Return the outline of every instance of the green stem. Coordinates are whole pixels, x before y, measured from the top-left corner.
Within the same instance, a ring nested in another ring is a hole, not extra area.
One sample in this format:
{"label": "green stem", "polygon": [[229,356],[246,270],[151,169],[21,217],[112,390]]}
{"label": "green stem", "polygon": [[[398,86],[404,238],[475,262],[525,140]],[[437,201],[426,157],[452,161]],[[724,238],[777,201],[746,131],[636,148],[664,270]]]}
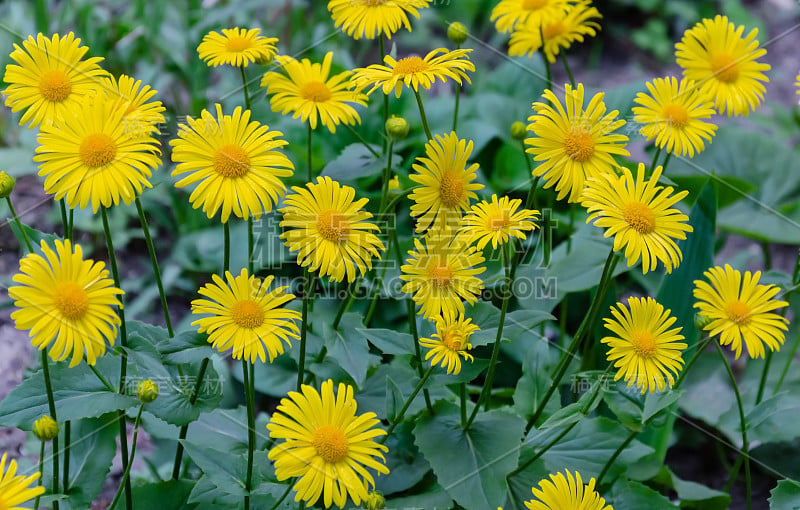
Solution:
{"label": "green stem", "polygon": [[432,140],[433,138],[428,123],[427,116],[426,116],[421,96],[418,90],[414,91],[420,114],[422,124],[428,140]]}
{"label": "green stem", "polygon": [[251,110],[251,102],[249,93],[248,88],[248,84],[244,65],[239,66],[241,77],[245,102],[245,106],[247,110]]}
{"label": "green stem", "polygon": [[743,404],[736,380],[729,363],[719,343],[715,342],[714,344],[720,357],[724,364],[735,393],[741,426],[742,438],[742,448],[740,453],[744,458],[746,485],[747,510],[751,510],[752,506],[751,489],[751,478],[749,456],[749,448],[747,434],[747,424],[744,412]]}
{"label": "green stem", "polygon": [[[461,82],[456,82],[455,90],[453,122],[452,125],[452,131],[455,132],[457,128],[459,108],[460,104],[460,98],[462,86]],[[457,49],[461,49],[461,45],[457,43]]]}
{"label": "green stem", "polygon": [[466,429],[467,419],[467,408],[466,410],[467,402],[467,394],[466,383],[462,382],[459,386],[460,400],[461,422],[460,422],[462,429]]}
{"label": "green stem", "polygon": [[379,159],[381,158],[381,154],[374,150],[368,142],[351,126],[345,123],[342,123],[357,139],[375,158]]}
{"label": "green stem", "polygon": [[[552,72],[550,63],[543,51],[542,52],[542,57],[546,72],[546,89],[552,91],[552,82],[553,84],[552,76]],[[541,24],[539,28],[540,32],[540,39],[542,42],[542,50],[544,49],[544,38]]]}
{"label": "green stem", "polygon": [[130,479],[130,474],[136,452],[139,428],[144,405],[145,404],[141,404],[134,425],[134,433],[131,448],[130,457],[130,461],[126,467],[119,487],[111,503],[108,508],[109,510],[113,510],[116,506],[122,494],[123,487],[129,485]]}
{"label": "green stem", "polygon": [[47,36],[49,33],[49,24],[47,3],[46,0],[35,0],[34,5],[34,13],[35,25],[37,32],[40,32]]}
{"label": "green stem", "polygon": [[338,330],[343,314],[349,309],[351,304],[355,298],[362,280],[362,276],[358,276],[352,284],[348,286],[347,297],[341,301],[332,325],[333,330]]}
{"label": "green stem", "polygon": [[71,434],[71,421],[65,421],[64,434],[64,444],[63,479],[62,483],[63,491],[66,494],[69,489],[70,454]]}
{"label": "green stem", "polygon": [[312,136],[313,130],[309,121],[307,132],[307,159],[308,163],[307,172],[307,178],[308,182],[312,182],[313,177],[312,162]]}
{"label": "green stem", "polygon": [[424,374],[409,397],[404,404],[400,411],[392,421],[384,436],[377,442],[380,444],[384,444],[396,427],[403,419],[407,410],[434,370],[435,365],[431,365],[427,371]]}
{"label": "green stem", "polygon": [[29,253],[33,253],[34,251],[32,242],[28,236],[22,223],[21,223],[13,206],[10,196],[7,196],[6,200],[13,217],[22,236],[22,240],[27,248]]}
{"label": "green stem", "polygon": [[773,351],[767,351],[765,358],[765,363],[762,372],[759,384],[756,398],[755,405],[758,405],[762,401],[766,384],[768,372],[772,361],[773,355]]}
{"label": "green stem", "polygon": [[67,210],[66,199],[62,198],[59,202],[62,222],[62,232],[65,239],[69,239],[69,224],[67,214]]}
{"label": "green stem", "polygon": [[278,500],[270,509],[271,510],[277,510],[277,509],[285,499],[291,491],[294,484],[290,482],[284,492]]}
{"label": "green stem", "polygon": [[671,159],[672,155],[672,153],[667,153],[667,154],[662,165],[662,176],[666,171],[667,167]]}
{"label": "green stem", "polygon": [[698,347],[691,359],[685,365],[678,379],[672,389],[674,391],[678,390],[684,381],[688,372],[699,358],[700,356],[705,350],[708,345],[713,339],[709,337],[703,341],[699,342]]}
{"label": "green stem", "polygon": [[655,167],[656,169],[658,159],[659,159],[662,149],[661,147],[658,147],[655,153],[648,172],[648,176],[653,174]]}
{"label": "green stem", "polygon": [[[49,360],[48,362],[46,351],[42,349],[41,354],[41,360],[50,416],[54,421],[58,422],[53,391],[52,386],[49,369]],[[52,456],[53,464],[52,493],[57,495],[60,491],[59,486],[59,446],[58,435],[52,439]],[[59,503],[56,499],[53,503],[53,510],[59,510]]]}
{"label": "green stem", "polygon": [[777,394],[781,387],[794,359],[796,353],[800,344],[800,330],[796,336],[796,337],[788,358],[786,362],[779,378],[773,391],[773,395]]}
{"label": "green stem", "polygon": [[[180,476],[183,452],[183,445],[181,441],[187,438],[189,424],[187,424],[182,426],[179,433],[179,437],[173,469],[172,479],[178,480]],[[210,358],[204,358],[200,367],[193,392],[190,398],[190,403],[193,407],[198,399],[202,383],[209,364]]]}
{"label": "green stem", "polygon": [[[41,441],[40,449],[39,466],[39,471],[40,475],[37,482],[37,487],[41,487],[43,482],[44,472],[44,463],[45,445],[46,441]],[[36,496],[34,504],[34,510],[38,510],[40,502],[41,494]]]}
{"label": "green stem", "polygon": [[596,480],[596,487],[600,487],[603,479],[615,461],[626,447],[633,441],[638,434],[638,431],[632,431],[625,440],[615,451],[612,455],[607,461],[601,471]]}
{"label": "green stem", "polygon": [[73,242],[74,234],[73,225],[74,213],[74,209],[70,208],[69,210],[68,227],[68,239]]}
{"label": "green stem", "polygon": [[225,278],[225,274],[229,271],[230,267],[231,245],[230,227],[229,222],[223,222],[224,243],[224,247],[222,277]]}
{"label": "green stem", "polygon": [[[389,99],[388,95],[384,94],[383,97],[383,108],[384,134],[382,147],[382,151],[385,153],[387,149],[387,146],[389,138],[388,133],[385,132],[385,125],[389,118]],[[380,64],[383,65],[386,53],[385,52],[385,47],[383,34],[380,34],[378,38],[379,40],[379,45],[380,57],[381,59]]]}
{"label": "green stem", "polygon": [[140,224],[143,231],[155,278],[161,301],[164,318],[167,328],[169,338],[174,338],[174,333],[161,274],[158,261],[145,213],[140,200],[137,195],[135,202],[140,221]]}
{"label": "green stem", "polygon": [[255,420],[254,397],[254,385],[252,368],[253,364],[243,357],[242,360],[242,371],[247,411],[248,431],[248,443],[247,472],[245,482],[246,486],[246,490],[244,498],[244,506],[245,510],[249,510],[250,506],[250,492],[252,489],[252,482],[253,460],[255,445]]}
{"label": "green stem", "polygon": [[108,390],[112,392],[116,392],[116,390],[106,378],[97,370],[95,366],[91,365],[89,365],[89,367],[97,377],[104,385]]}
{"label": "green stem", "polygon": [[[387,164],[384,170],[382,188],[380,206],[378,210],[381,213],[384,209],[388,196],[389,183],[391,179],[392,156],[394,143],[393,138],[389,143],[388,147]],[[380,220],[383,218],[377,218]]]}
{"label": "green stem", "polygon": [[[563,61],[564,68],[568,76],[572,88],[575,88],[575,84],[576,85],[574,76],[568,63],[568,60],[566,54],[562,52],[561,56],[562,63]],[[599,481],[598,484],[599,486]]]}
{"label": "green stem", "polygon": [[254,224],[252,216],[248,216],[247,221],[247,229],[248,251],[248,272],[249,276],[254,274],[254,261],[253,257],[254,247]]}
{"label": "green stem", "polygon": [[305,369],[306,348],[308,327],[308,315],[309,304],[312,294],[312,288],[314,277],[306,265],[304,269],[304,281],[302,311],[301,333],[300,344],[300,350],[298,364],[298,372],[296,390],[301,391]]}

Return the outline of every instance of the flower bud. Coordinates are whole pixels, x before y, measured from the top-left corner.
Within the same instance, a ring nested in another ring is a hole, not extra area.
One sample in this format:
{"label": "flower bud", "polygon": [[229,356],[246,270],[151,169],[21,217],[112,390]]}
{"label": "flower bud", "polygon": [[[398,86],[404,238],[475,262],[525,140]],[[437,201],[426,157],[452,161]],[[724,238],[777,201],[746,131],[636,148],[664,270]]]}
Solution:
{"label": "flower bud", "polygon": [[706,326],[712,322],[712,319],[706,316],[699,313],[695,313],[694,320],[695,327],[699,330],[703,330]]}
{"label": "flower bud", "polygon": [[528,132],[527,127],[524,123],[520,121],[516,121],[511,125],[510,129],[510,133],[513,138],[517,140],[522,140],[526,137]]}
{"label": "flower bud", "polygon": [[448,37],[454,44],[459,45],[463,44],[467,39],[469,35],[468,29],[461,23],[457,22],[454,22],[449,25],[447,32]]}
{"label": "flower bud", "polygon": [[54,419],[47,415],[44,415],[33,423],[33,432],[36,437],[42,441],[49,441],[57,437],[59,430],[58,424]]}
{"label": "flower bud", "polygon": [[373,492],[369,492],[367,496],[364,501],[364,510],[380,510],[385,508],[385,497],[379,492],[375,491]]}
{"label": "flower bud", "polygon": [[386,131],[393,140],[402,140],[409,134],[409,123],[402,117],[393,116],[386,121],[385,127]]}
{"label": "flower bud", "polygon": [[15,186],[15,179],[4,171],[0,171],[0,199],[8,198],[11,194]]}
{"label": "flower bud", "polygon": [[388,190],[391,191],[397,191],[401,189],[401,188],[398,176],[395,175],[389,182],[388,185]]}
{"label": "flower bud", "polygon": [[145,404],[153,402],[158,397],[159,393],[159,388],[157,384],[151,380],[147,380],[140,382],[137,388],[137,397],[141,402]]}

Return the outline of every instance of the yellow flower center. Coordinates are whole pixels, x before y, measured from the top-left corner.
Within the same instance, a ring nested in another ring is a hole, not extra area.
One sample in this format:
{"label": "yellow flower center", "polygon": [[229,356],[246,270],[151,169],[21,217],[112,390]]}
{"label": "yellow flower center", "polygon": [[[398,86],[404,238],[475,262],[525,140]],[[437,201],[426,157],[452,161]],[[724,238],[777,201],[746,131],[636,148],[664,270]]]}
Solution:
{"label": "yellow flower center", "polygon": [[303,85],[300,89],[300,94],[305,100],[316,102],[324,102],[329,100],[332,96],[329,88],[325,83],[318,81],[312,81]]}
{"label": "yellow flower center", "polygon": [[726,306],[726,312],[730,320],[739,326],[745,326],[750,320],[751,309],[745,302],[737,300],[730,303]]}
{"label": "yellow flower center", "polygon": [[53,102],[61,102],[68,98],[72,90],[71,82],[67,74],[63,71],[54,69],[46,71],[41,75],[39,82],[39,90],[42,96],[47,100]]}
{"label": "yellow flower center", "polygon": [[640,234],[650,234],[655,230],[656,224],[656,219],[655,214],[651,208],[647,205],[639,202],[631,202],[622,207],[622,216],[624,221],[633,229]]}
{"label": "yellow flower center", "polygon": [[253,329],[262,325],[265,319],[263,308],[257,302],[247,299],[234,303],[230,308],[230,314],[231,318],[236,325],[242,328]]}
{"label": "yellow flower center", "polygon": [[317,221],[316,225],[318,233],[326,240],[336,243],[340,242],[346,235],[348,231],[348,222],[345,215],[335,210],[327,210],[319,213],[317,217]]}
{"label": "yellow flower center", "polygon": [[663,117],[673,126],[677,128],[683,128],[688,124],[689,118],[688,112],[685,107],[676,103],[666,105],[662,112]]}
{"label": "yellow flower center", "polygon": [[490,230],[499,231],[506,228],[510,227],[511,222],[507,212],[504,212],[499,215],[490,217],[486,227]]}
{"label": "yellow flower center", "polygon": [[249,172],[250,166],[250,159],[246,151],[238,145],[234,144],[228,144],[219,148],[215,153],[212,161],[213,169],[222,176],[229,178],[235,178],[244,176]]}
{"label": "yellow flower center", "polygon": [[522,7],[527,10],[537,10],[542,8],[547,5],[549,0],[523,0]]}
{"label": "yellow flower center", "polygon": [[463,339],[464,341],[463,335],[457,334],[459,332],[445,331],[441,338],[444,345],[450,349],[454,351],[462,351]]}
{"label": "yellow flower center", "polygon": [[437,287],[441,289],[450,287],[452,283],[453,271],[449,266],[443,265],[438,265],[436,266],[432,266],[428,271],[428,279]]}
{"label": "yellow flower center", "polygon": [[402,76],[427,71],[430,65],[421,58],[417,56],[413,56],[397,60],[393,69],[393,76]]}
{"label": "yellow flower center", "polygon": [[657,350],[657,344],[655,336],[650,331],[633,331],[631,334],[630,339],[633,346],[634,350],[639,356],[648,358],[654,355]]}
{"label": "yellow flower center", "polygon": [[89,305],[89,299],[85,290],[75,282],[67,281],[58,284],[55,289],[54,296],[55,307],[63,317],[73,320],[79,319],[84,316],[88,309]]}
{"label": "yellow flower center", "polygon": [[711,60],[711,67],[712,71],[718,80],[727,83],[732,83],[736,81],[739,76],[739,69],[735,60],[728,54],[723,53],[714,56]]}
{"label": "yellow flower center", "polygon": [[79,156],[83,163],[90,168],[97,168],[105,166],[113,161],[117,152],[117,145],[114,139],[110,136],[104,133],[92,133],[84,138],[79,148]]}
{"label": "yellow flower center", "polygon": [[233,52],[241,52],[248,49],[252,48],[252,41],[248,38],[237,35],[233,35],[235,36],[228,37],[225,43],[225,50]]}
{"label": "yellow flower center", "polygon": [[330,425],[322,425],[316,429],[311,440],[311,444],[319,455],[326,463],[335,464],[345,459],[348,453],[348,439],[338,427]]}
{"label": "yellow flower center", "polygon": [[464,197],[465,189],[465,184],[459,173],[452,171],[446,171],[442,177],[440,188],[440,197],[442,204],[449,208],[454,208],[458,206]]}
{"label": "yellow flower center", "polygon": [[559,22],[552,23],[543,27],[542,33],[544,40],[549,40],[564,33],[566,31],[566,27],[562,22],[558,21]]}
{"label": "yellow flower center", "polygon": [[564,150],[567,155],[574,160],[582,163],[588,161],[594,155],[594,141],[591,134],[579,128],[577,128],[565,134],[564,139]]}

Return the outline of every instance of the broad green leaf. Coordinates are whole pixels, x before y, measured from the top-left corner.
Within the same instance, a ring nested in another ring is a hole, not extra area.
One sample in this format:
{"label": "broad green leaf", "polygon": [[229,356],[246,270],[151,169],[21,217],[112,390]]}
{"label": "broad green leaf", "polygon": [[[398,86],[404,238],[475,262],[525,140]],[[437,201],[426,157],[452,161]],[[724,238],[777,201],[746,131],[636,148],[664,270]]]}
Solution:
{"label": "broad green leaf", "polygon": [[[242,498],[246,494],[245,481],[247,470],[247,455],[231,455],[230,453],[205,444],[199,444],[183,440],[186,452],[209,480],[220,492]],[[254,455],[254,467],[252,479],[252,487],[258,487],[265,481],[274,481],[271,462],[267,459],[267,451],[256,451]],[[194,502],[198,501],[194,493],[189,501]]]}
{"label": "broad green leaf", "polygon": [[379,349],[383,354],[396,355],[414,354],[414,341],[412,336],[408,333],[403,333],[392,330],[384,329],[379,329],[357,328],[356,331],[369,341],[373,345]]}
{"label": "broad green leaf", "polygon": [[165,362],[176,365],[200,363],[206,358],[210,357],[214,352],[210,344],[206,341],[206,336],[190,330],[177,333],[174,338],[170,339],[159,346],[159,350],[163,355]]}
{"label": "broad green leaf", "polygon": [[[555,360],[546,340],[536,340],[530,346],[522,366],[523,374],[516,386],[513,399],[516,411],[521,415],[528,417],[532,416],[535,403],[540,402],[547,391],[552,381],[550,376]],[[545,410],[545,414],[551,414],[559,408],[559,402],[555,399],[550,399]]]}
{"label": "broad green leaf", "polygon": [[365,338],[356,332],[356,328],[363,328],[363,320],[360,314],[354,313],[348,313],[343,316],[338,330],[334,330],[327,325],[323,325],[323,334],[328,351],[328,356],[337,362],[353,379],[358,386],[362,385],[366,379],[367,371],[373,359],[369,352],[369,346]]}
{"label": "broad green leaf", "polygon": [[505,476],[516,467],[519,456],[519,443],[525,424],[524,420],[503,410],[496,410],[480,413],[468,430],[462,430],[460,422],[460,411],[457,405],[447,402],[438,402],[433,416],[422,415],[414,429],[417,445],[430,463],[439,482],[453,499],[468,510],[484,510],[488,508],[496,508],[504,502],[506,489]]}
{"label": "broad green leaf", "polygon": [[[551,314],[543,311],[535,310],[519,310],[507,314],[505,319],[502,337],[504,341],[514,342],[522,335],[532,331],[543,322],[556,319]],[[493,344],[496,338],[499,325],[499,312],[478,325],[482,328],[470,337],[470,343],[475,347],[484,345]]]}
{"label": "broad green leaf", "polygon": [[748,424],[748,435],[751,441],[757,441],[762,443],[790,441],[800,436],[800,428],[786,425],[800,422],[800,397],[788,392],[782,392],[763,401],[749,411],[745,417]]}
{"label": "broad green leaf", "polygon": [[391,494],[402,493],[417,485],[430,471],[430,465],[414,443],[414,438],[412,434],[413,423],[407,421],[400,424],[386,442],[389,451],[385,454],[386,460],[385,464],[390,471],[388,476],[375,476],[376,489],[387,495]]}
{"label": "broad green leaf", "polygon": [[[247,419],[245,407],[241,406],[234,409],[223,409],[219,408],[204,414],[188,428],[187,441],[197,444],[211,445],[215,448],[234,454],[244,454],[247,450]],[[266,427],[269,417],[264,414],[259,414],[256,419],[255,433],[256,437],[256,449],[263,449],[269,439]]]}
{"label": "broad green leaf", "polygon": [[428,491],[403,497],[391,498],[387,498],[386,509],[417,510],[442,510],[452,508],[452,499],[444,489],[438,484],[434,484]]}
{"label": "broad green leaf", "polygon": [[132,489],[133,497],[133,510],[152,510],[156,508],[179,508],[187,510],[193,510],[197,506],[187,502],[188,498],[197,482],[186,480],[170,480],[165,482],[148,483],[141,485],[134,485]]}
{"label": "broad green leaf", "polygon": [[[380,177],[381,172],[386,165],[386,160],[382,158],[376,158],[365,146],[360,143],[356,143],[346,146],[343,151],[334,159],[327,164],[322,171],[321,175],[328,176],[333,179],[339,181],[353,181],[367,177],[374,179]],[[402,157],[397,154],[393,154],[393,163],[398,166],[402,161]],[[371,147],[379,153],[381,152],[381,146],[374,145]]]}
{"label": "broad green leaf", "polygon": [[730,496],[726,493],[709,488],[701,484],[694,482],[682,480],[675,475],[665,466],[658,475],[657,480],[664,483],[675,491],[680,501],[680,508],[693,508],[705,510],[728,510],[731,500]]}
{"label": "broad green leaf", "polygon": [[397,384],[391,379],[393,378],[387,376],[386,381],[386,420],[394,420],[400,410],[404,404],[404,401],[402,391]]}
{"label": "broad green leaf", "polygon": [[[359,408],[359,412],[374,412],[380,417],[387,417],[386,400],[386,391],[387,379],[391,378],[402,392],[403,403],[408,398],[420,379],[418,371],[410,365],[411,356],[397,356],[389,363],[380,364],[358,390],[355,397]],[[432,384],[431,378],[426,385],[433,401],[446,398],[453,398],[453,393],[443,384]],[[406,414],[407,419],[415,415],[425,408],[425,404],[422,392],[420,392],[411,404]]]}
{"label": "broad green leaf", "polygon": [[[257,392],[274,397],[279,398],[286,396],[288,392],[296,390],[297,371],[298,369],[297,364],[292,358],[289,352],[275,358],[271,364],[256,363],[254,369],[255,380],[254,384]],[[241,370],[233,371],[233,377],[240,381]]]}
{"label": "broad green leaf", "polygon": [[769,501],[771,510],[795,510],[800,508],[800,483],[793,480],[784,479],[779,481],[776,487],[771,490]]}
{"label": "broad green leaf", "polygon": [[676,510],[678,507],[672,503],[668,498],[648,487],[638,482],[627,480],[623,478],[619,478],[614,484],[610,492],[605,495],[606,502],[612,504],[615,510],[639,510],[643,509],[654,510]]}

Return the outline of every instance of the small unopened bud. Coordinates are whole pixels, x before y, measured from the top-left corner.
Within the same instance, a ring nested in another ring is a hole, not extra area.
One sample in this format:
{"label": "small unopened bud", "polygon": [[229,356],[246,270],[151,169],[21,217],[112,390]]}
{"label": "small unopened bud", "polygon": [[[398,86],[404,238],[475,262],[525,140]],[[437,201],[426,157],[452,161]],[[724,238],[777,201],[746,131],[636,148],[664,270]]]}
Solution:
{"label": "small unopened bud", "polygon": [[15,186],[15,179],[4,171],[0,171],[0,199],[8,198],[11,194]]}
{"label": "small unopened bud", "polygon": [[524,123],[520,121],[516,121],[511,125],[510,129],[510,133],[513,138],[517,140],[522,140],[526,137],[528,132],[527,127]]}
{"label": "small unopened bud", "polygon": [[397,191],[401,189],[401,188],[398,176],[395,176],[389,181],[388,186],[388,190],[391,191]]}
{"label": "small unopened bud", "polygon": [[379,492],[375,491],[373,492],[369,492],[367,496],[364,501],[364,510],[380,510],[385,508],[385,497]]}
{"label": "small unopened bud", "polygon": [[33,423],[33,432],[36,437],[42,441],[49,441],[57,437],[59,430],[58,424],[54,419],[47,415],[44,415]]}
{"label": "small unopened bud", "polygon": [[393,140],[402,140],[409,134],[409,123],[402,117],[393,116],[387,120],[385,126],[386,132],[390,135]]}
{"label": "small unopened bud", "polygon": [[153,402],[158,397],[159,393],[159,387],[154,381],[150,380],[147,380],[140,382],[137,388],[137,397],[141,402],[145,404]]}
{"label": "small unopened bud", "polygon": [[457,22],[454,22],[449,25],[447,32],[448,37],[454,44],[459,45],[463,44],[467,39],[469,35],[468,29],[461,23]]}
{"label": "small unopened bud", "polygon": [[699,330],[703,330],[708,325],[712,322],[712,319],[700,313],[696,313],[694,317],[694,321],[695,327]]}

